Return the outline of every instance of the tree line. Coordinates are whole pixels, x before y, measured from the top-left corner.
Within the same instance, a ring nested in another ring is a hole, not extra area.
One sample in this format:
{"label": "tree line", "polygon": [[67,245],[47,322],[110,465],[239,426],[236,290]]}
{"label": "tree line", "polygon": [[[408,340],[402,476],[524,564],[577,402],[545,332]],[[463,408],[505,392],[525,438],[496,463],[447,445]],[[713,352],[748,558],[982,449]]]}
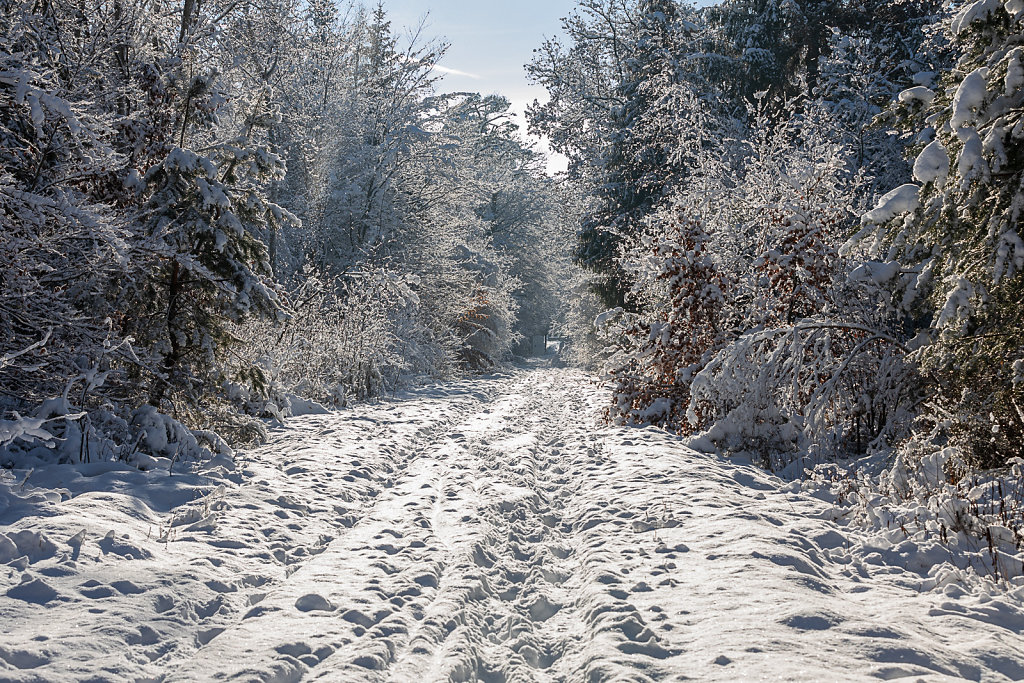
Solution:
{"label": "tree line", "polygon": [[564,36],[546,41],[527,69],[551,97],[530,110],[530,124],[571,161],[567,179],[588,201],[578,232],[575,258],[589,271],[568,321],[581,358],[601,365],[614,394],[608,416],[617,423],[657,425],[704,439],[711,448],[757,451],[781,464],[800,454],[858,454],[898,447],[909,453],[950,452],[949,467],[994,467],[1017,459],[1024,436],[1024,248],[1019,229],[1024,200],[1024,127],[1023,4],[1017,0],[944,3],[928,0],[810,1],[730,0],[700,10],[671,0],[584,0],[564,22]]}
{"label": "tree line", "polygon": [[417,378],[486,369],[510,355],[523,333],[546,329],[556,312],[570,202],[543,172],[543,159],[523,142],[504,97],[441,91],[434,68],[447,46],[416,29],[393,28],[384,7],[321,0],[1,0],[0,15],[0,446],[9,462],[55,449],[65,458],[126,457],[113,443],[170,457],[223,447],[213,429],[237,442],[260,436],[260,417],[286,417],[311,399],[331,405],[382,394]]}

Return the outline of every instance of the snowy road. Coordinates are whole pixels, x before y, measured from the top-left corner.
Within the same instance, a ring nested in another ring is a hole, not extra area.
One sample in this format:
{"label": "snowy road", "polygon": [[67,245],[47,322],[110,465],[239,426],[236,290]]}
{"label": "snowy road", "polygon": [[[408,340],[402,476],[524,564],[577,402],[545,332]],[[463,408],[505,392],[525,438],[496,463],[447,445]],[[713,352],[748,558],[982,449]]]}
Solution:
{"label": "snowy road", "polygon": [[[925,576],[905,567],[880,564],[851,530],[836,526],[826,503],[787,491],[778,480],[754,467],[690,451],[660,432],[597,427],[595,391],[585,376],[570,370],[539,369],[423,390],[403,399],[334,414],[296,418],[231,470],[212,468],[202,479],[83,467],[74,474],[35,473],[24,487],[10,481],[0,493],[0,555],[20,555],[0,568],[0,680],[194,680],[481,681],[966,679],[1009,680],[1024,677],[1024,588],[1008,594],[922,589]],[[67,491],[63,496],[32,488],[33,483]],[[144,499],[132,491],[144,480],[151,482]]]}

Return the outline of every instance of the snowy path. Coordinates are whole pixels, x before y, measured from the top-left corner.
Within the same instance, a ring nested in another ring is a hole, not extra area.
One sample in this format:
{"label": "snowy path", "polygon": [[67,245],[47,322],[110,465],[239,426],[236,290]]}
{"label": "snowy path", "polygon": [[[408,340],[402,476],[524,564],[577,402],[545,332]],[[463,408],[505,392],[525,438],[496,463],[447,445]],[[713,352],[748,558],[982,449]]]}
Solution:
{"label": "snowy path", "polygon": [[[1024,677],[1024,588],[1006,595],[966,594],[956,588],[922,592],[923,575],[856,551],[856,532],[834,525],[821,501],[787,492],[778,480],[753,467],[690,451],[658,431],[596,428],[593,388],[577,371],[544,369],[425,390],[400,401],[296,419],[229,471],[214,468],[202,477],[170,477],[100,468],[33,474],[27,487],[8,482],[0,493],[0,556],[19,554],[0,570],[0,680],[203,680],[472,681],[830,679],[1010,680]],[[131,493],[144,480],[151,481],[145,501]],[[63,497],[31,487],[31,483],[68,490]]]}

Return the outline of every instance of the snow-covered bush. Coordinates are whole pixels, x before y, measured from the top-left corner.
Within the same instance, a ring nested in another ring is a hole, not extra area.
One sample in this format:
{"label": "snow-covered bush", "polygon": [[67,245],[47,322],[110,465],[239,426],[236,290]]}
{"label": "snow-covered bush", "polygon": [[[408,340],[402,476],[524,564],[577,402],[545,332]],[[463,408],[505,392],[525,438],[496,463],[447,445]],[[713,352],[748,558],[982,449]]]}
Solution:
{"label": "snow-covered bush", "polygon": [[[108,403],[85,411],[74,407],[73,399],[83,403],[86,392],[103,382],[94,372],[83,374],[69,382],[61,396],[43,401],[28,417],[13,412],[10,418],[0,420],[0,467],[23,469],[50,463],[83,463],[123,461],[143,469],[158,467],[171,468],[175,462],[192,461],[207,461],[218,455],[233,457],[233,451],[217,433],[207,430],[192,430],[178,420],[159,412],[152,406],[141,406],[126,418],[121,415],[122,411]],[[76,397],[69,395],[80,388],[82,393]]]}
{"label": "snow-covered bush", "polygon": [[217,433],[207,430],[191,430],[177,420],[160,413],[152,406],[145,405],[132,413],[130,425],[136,437],[134,449],[123,456],[127,460],[136,462],[143,470],[162,463],[160,460],[154,461],[138,457],[140,451],[154,457],[164,459],[168,468],[172,467],[174,462],[191,460],[206,461],[219,454],[231,458],[234,452]]}
{"label": "snow-covered bush", "polygon": [[378,396],[397,387],[404,373],[434,373],[443,362],[421,347],[429,346],[426,329],[417,328],[416,315],[420,300],[414,291],[417,278],[381,271],[359,273],[345,279],[329,278],[307,269],[298,287],[289,296],[292,311],[288,320],[277,325],[271,321],[255,321],[237,328],[236,333],[243,341],[228,393],[249,412],[280,418],[290,415],[297,397],[307,398],[332,406],[347,405],[349,401]]}
{"label": "snow-covered bush", "polygon": [[637,301],[641,314],[621,313],[617,318],[601,321],[610,326],[619,348],[606,364],[605,375],[613,387],[614,402],[610,415],[614,422],[624,424],[653,424],[687,434],[704,426],[707,418],[701,406],[694,406],[690,400],[691,383],[695,374],[702,369],[710,354],[722,341],[721,323],[727,287],[708,250],[708,237],[701,217],[684,206],[673,206],[658,213],[648,229],[623,259],[623,266],[635,282],[631,295]]}
{"label": "snow-covered bush", "polygon": [[791,324],[795,321],[835,307],[834,294],[837,270],[834,244],[844,213],[813,201],[799,200],[790,206],[776,207],[764,207],[763,212],[767,226],[762,237],[761,255],[753,262],[753,277],[756,281],[753,308],[763,310],[767,325]]}
{"label": "snow-covered bush", "polygon": [[901,433],[911,399],[903,345],[888,334],[862,324],[840,322],[827,318],[806,318],[794,324],[751,330],[718,351],[692,380],[691,409],[709,416],[710,427],[701,437],[702,443],[729,450],[750,450],[767,456],[811,454],[820,459],[882,448]]}
{"label": "snow-covered bush", "polygon": [[[754,451],[782,461],[811,452],[820,458],[881,448],[903,433],[914,388],[903,339],[877,302],[878,283],[895,276],[892,267],[878,268],[839,256],[838,249],[856,214],[849,207],[859,181],[841,130],[826,116],[816,119],[810,104],[808,110],[774,127],[755,110],[751,114],[759,128],[737,143],[739,165],[701,154],[689,180],[676,190],[680,205],[696,206],[709,227],[700,229],[700,243],[673,249],[703,264],[684,275],[670,258],[653,259],[644,249],[672,244],[665,226],[659,242],[646,237],[622,255],[622,266],[635,280],[639,314],[621,313],[604,317],[619,349],[610,368],[616,403],[612,413],[628,423],[661,425],[683,433],[702,432],[701,443],[710,448]],[[697,301],[711,306],[688,318],[677,314]],[[687,289],[694,280],[714,285],[694,297]],[[693,329],[683,329],[679,320],[693,321]],[[656,231],[663,208],[650,223]]]}
{"label": "snow-covered bush", "polygon": [[1024,575],[1024,462],[1016,457],[1005,471],[982,473],[973,468],[961,450],[953,445],[936,450],[933,435],[922,435],[911,440],[895,457],[873,457],[842,468],[833,464],[819,465],[807,470],[807,479],[792,485],[835,503],[837,518],[847,519],[869,530],[865,544],[907,566],[918,566],[928,577],[922,586],[926,589],[983,579],[1005,581]]}

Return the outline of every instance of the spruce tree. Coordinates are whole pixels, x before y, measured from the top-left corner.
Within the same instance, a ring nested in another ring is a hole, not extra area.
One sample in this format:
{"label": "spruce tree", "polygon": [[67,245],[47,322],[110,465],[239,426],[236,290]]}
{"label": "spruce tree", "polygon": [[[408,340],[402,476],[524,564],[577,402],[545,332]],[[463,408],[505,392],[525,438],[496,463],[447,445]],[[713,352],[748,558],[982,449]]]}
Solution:
{"label": "spruce tree", "polygon": [[918,141],[913,167],[915,185],[905,186],[905,201],[895,202],[901,195],[891,195],[864,218],[867,224],[884,223],[886,242],[901,258],[908,273],[896,298],[923,327],[920,362],[935,396],[925,417],[944,439],[960,447],[969,463],[979,466],[996,466],[1019,454],[1024,434],[1024,327],[1020,315],[1024,292],[1024,243],[1019,230],[1024,201],[1024,38],[1021,23],[1024,13],[1021,3],[984,0],[968,4],[942,24],[958,61],[931,89],[921,85],[901,94],[897,111]]}
{"label": "spruce tree", "polygon": [[149,403],[158,407],[171,395],[193,402],[220,385],[222,352],[233,342],[228,325],[252,315],[284,316],[272,275],[264,236],[295,217],[267,199],[268,183],[283,177],[285,163],[262,142],[263,128],[276,119],[266,100],[256,100],[244,115],[244,125],[234,138],[222,139],[216,135],[218,119],[227,103],[216,73],[199,63],[200,51],[189,40],[187,17],[183,16],[182,60],[166,77],[167,87],[173,90],[177,114],[166,155],[149,169],[139,183],[144,200],[140,225],[152,265],[139,292],[151,314],[138,320],[138,335],[152,344],[162,358],[158,377],[150,389]]}

